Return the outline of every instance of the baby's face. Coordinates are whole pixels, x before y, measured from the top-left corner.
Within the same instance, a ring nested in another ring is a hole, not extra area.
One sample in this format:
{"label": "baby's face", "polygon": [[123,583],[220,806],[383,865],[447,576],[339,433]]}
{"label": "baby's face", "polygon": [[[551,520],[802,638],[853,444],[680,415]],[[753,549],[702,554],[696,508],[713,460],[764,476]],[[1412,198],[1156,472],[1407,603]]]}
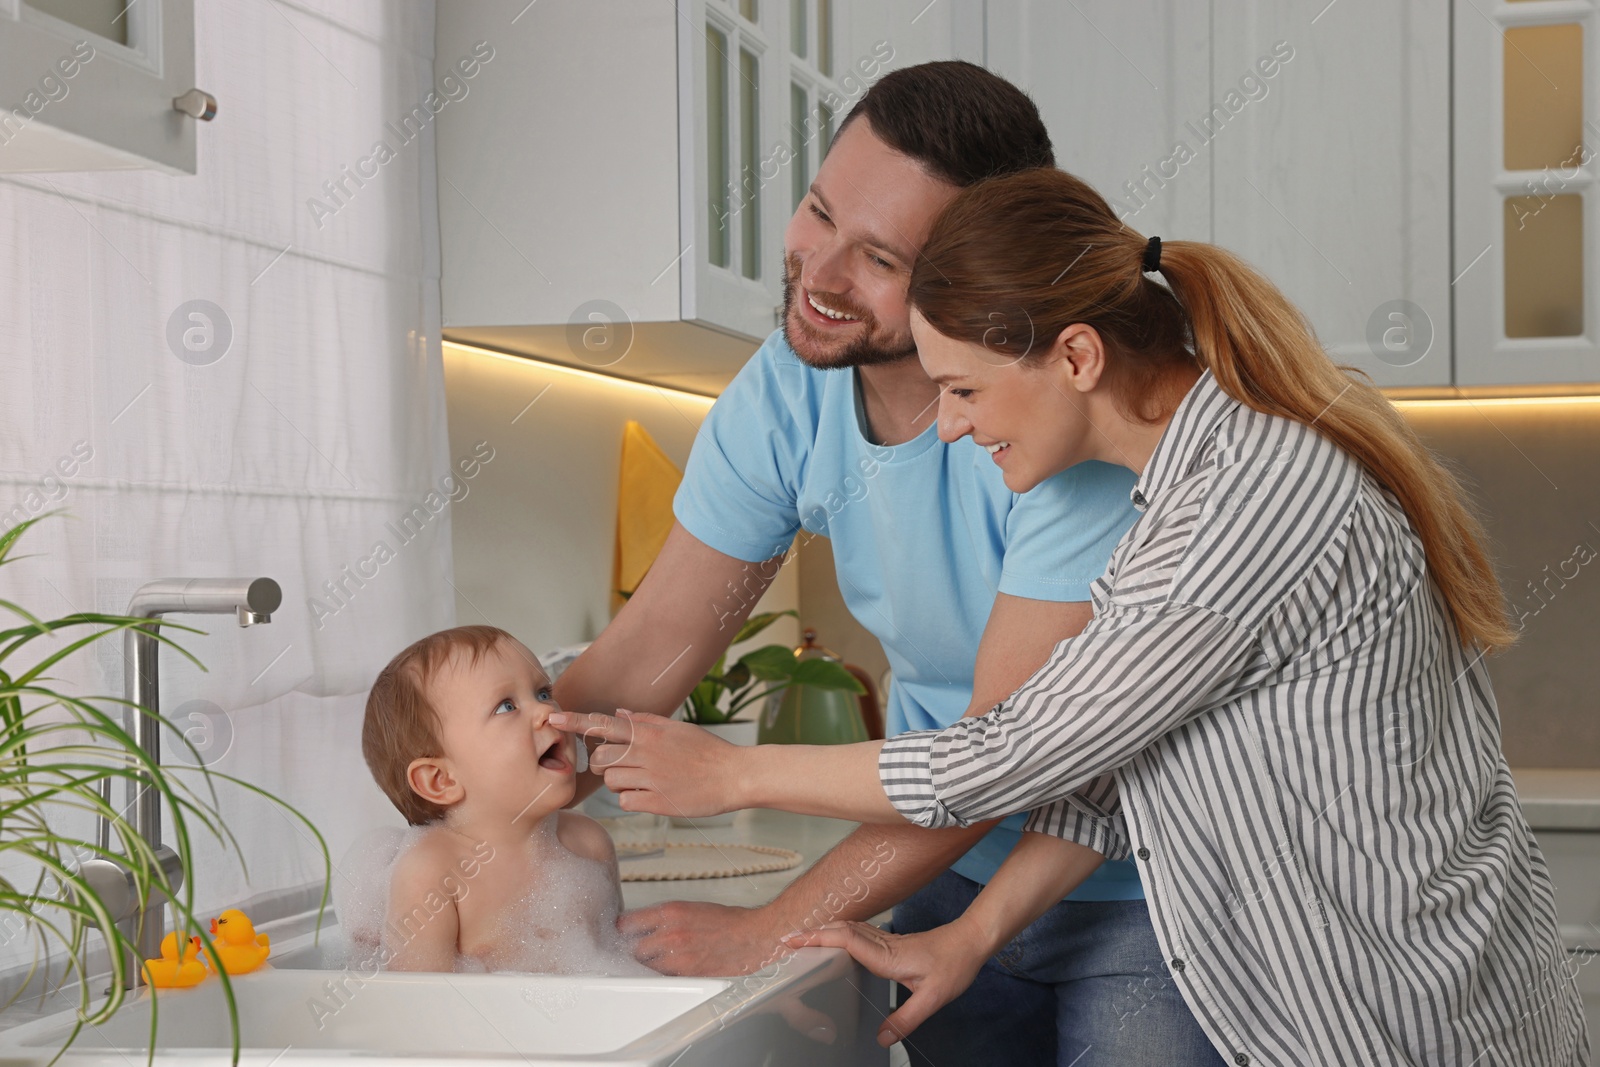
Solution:
{"label": "baby's face", "polygon": [[559,708],[551,693],[551,683],[533,655],[518,641],[501,640],[473,664],[469,655],[457,654],[433,677],[428,693],[442,720],[440,741],[455,777],[465,791],[464,802],[475,818],[502,818],[527,825],[569,803],[575,791],[575,737],[549,726],[548,715]]}

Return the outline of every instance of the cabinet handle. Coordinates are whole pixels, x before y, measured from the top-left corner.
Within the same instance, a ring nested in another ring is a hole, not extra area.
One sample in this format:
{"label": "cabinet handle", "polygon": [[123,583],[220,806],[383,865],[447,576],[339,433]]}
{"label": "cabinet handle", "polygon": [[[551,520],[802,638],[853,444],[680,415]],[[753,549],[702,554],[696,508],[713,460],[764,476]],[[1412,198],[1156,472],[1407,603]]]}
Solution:
{"label": "cabinet handle", "polygon": [[212,121],[217,111],[217,101],[212,95],[197,88],[193,88],[173,99],[173,108],[202,121]]}

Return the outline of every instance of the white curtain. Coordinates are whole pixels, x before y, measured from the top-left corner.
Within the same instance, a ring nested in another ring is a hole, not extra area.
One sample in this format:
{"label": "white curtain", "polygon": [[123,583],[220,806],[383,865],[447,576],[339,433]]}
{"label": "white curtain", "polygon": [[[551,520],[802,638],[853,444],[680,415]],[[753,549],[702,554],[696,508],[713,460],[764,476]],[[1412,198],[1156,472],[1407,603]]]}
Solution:
{"label": "white curtain", "polygon": [[[454,622],[448,495],[435,492],[450,468],[441,365],[434,143],[431,125],[403,144],[390,128],[433,88],[433,5],[213,0],[197,4],[197,83],[220,100],[216,121],[200,126],[198,175],[177,178],[150,171],[3,176],[0,191],[0,523],[59,507],[71,512],[30,532],[20,548],[40,555],[0,572],[0,593],[47,617],[82,609],[120,613],[143,581],[172,576],[269,576],[283,585],[285,602],[269,625],[242,630],[230,616],[177,616],[210,632],[181,638],[210,671],[204,674],[163,652],[162,699],[216,768],[279,794],[313,818],[338,857],[362,830],[401,822],[371,781],[358,747],[365,693],[378,669],[407,642]],[[211,914],[257,894],[320,879],[320,859],[310,837],[259,797],[224,787],[221,807],[243,846],[249,879],[214,840],[197,841],[197,899]],[[58,673],[60,685],[83,694],[122,693],[121,644],[108,643]],[[386,137],[393,151],[376,176],[332,199],[326,188]]]}

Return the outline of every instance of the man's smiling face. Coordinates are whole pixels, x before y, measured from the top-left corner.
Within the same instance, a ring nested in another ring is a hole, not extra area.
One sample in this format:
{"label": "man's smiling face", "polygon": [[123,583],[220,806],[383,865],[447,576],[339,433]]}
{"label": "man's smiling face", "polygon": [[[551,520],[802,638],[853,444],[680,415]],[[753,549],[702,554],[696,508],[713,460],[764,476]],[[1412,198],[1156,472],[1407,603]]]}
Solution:
{"label": "man's smiling face", "polygon": [[883,143],[864,117],[851,122],[834,140],[810,189],[786,228],[784,333],[800,359],[817,368],[836,368],[894,362],[915,355],[905,297],[914,260],[940,211],[957,195],[957,187],[930,174],[921,164]]}

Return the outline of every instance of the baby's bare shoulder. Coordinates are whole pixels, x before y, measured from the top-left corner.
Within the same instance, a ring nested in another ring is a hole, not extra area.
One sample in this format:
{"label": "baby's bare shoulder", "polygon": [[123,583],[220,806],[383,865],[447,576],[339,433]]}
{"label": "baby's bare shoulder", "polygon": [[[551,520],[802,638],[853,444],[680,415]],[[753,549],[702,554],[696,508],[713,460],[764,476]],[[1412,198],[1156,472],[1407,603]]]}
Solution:
{"label": "baby's bare shoulder", "polygon": [[446,830],[429,828],[423,831],[405,846],[395,861],[394,874],[395,881],[410,881],[422,876],[435,875],[443,872],[454,860],[455,847]]}
{"label": "baby's bare shoulder", "polygon": [[564,810],[558,813],[557,833],[561,844],[573,853],[610,865],[616,862],[614,846],[610,835],[597,821],[580,813]]}
{"label": "baby's bare shoulder", "polygon": [[422,832],[397,859],[393,876],[395,884],[440,883],[449,889],[452,878],[475,876],[482,864],[493,858],[493,848],[486,842],[472,843],[442,827],[430,827]]}

